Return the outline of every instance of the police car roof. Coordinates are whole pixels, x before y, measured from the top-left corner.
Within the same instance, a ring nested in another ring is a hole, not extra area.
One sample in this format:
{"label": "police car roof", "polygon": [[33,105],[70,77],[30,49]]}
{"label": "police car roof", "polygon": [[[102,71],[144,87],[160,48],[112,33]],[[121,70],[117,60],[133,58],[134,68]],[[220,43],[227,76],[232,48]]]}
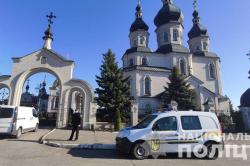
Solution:
{"label": "police car roof", "polygon": [[180,115],[185,116],[185,115],[187,116],[192,115],[196,115],[196,116],[200,115],[211,116],[217,116],[213,113],[209,112],[193,111],[168,111],[166,112],[158,113],[154,113],[151,115],[163,116],[161,117],[168,116],[175,116]]}

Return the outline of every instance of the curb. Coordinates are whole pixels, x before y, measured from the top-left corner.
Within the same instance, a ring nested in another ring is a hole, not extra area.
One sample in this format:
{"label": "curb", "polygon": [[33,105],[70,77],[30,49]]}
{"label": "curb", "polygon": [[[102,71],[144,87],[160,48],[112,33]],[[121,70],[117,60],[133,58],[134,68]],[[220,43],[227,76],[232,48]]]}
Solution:
{"label": "curb", "polygon": [[39,143],[52,147],[58,148],[71,149],[79,149],[96,150],[114,150],[116,149],[116,145],[114,144],[102,144],[98,143],[92,144],[73,144],[59,143],[51,141],[47,141],[46,138],[49,135],[55,131],[57,129],[54,129],[52,130],[40,138]]}
{"label": "curb", "polygon": [[52,130],[51,131],[44,135],[39,139],[39,143],[41,144],[45,144],[43,143],[48,141],[45,141],[46,137],[52,133],[56,130],[56,128]]}
{"label": "curb", "polygon": [[117,147],[113,144],[63,144],[50,141],[45,141],[44,139],[43,144],[45,145],[58,148],[71,149],[79,149],[96,150],[115,150],[116,148]]}

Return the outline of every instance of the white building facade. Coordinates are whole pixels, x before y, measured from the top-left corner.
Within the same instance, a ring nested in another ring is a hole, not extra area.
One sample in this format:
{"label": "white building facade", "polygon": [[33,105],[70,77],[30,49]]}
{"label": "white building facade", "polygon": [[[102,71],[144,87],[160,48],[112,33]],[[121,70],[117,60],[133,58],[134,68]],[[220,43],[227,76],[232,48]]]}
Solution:
{"label": "white building facade", "polygon": [[135,104],[139,115],[145,114],[148,110],[157,111],[161,106],[158,96],[163,93],[169,81],[169,76],[174,66],[178,67],[180,71],[185,77],[197,94],[197,102],[201,109],[201,111],[212,111],[218,114],[223,113],[229,114],[229,99],[224,96],[223,97],[220,70],[220,59],[217,54],[210,52],[209,48],[210,40],[207,29],[200,24],[200,19],[196,8],[193,14],[193,26],[188,35],[189,39],[188,42],[189,48],[185,48],[183,44],[183,16],[181,10],[175,6],[172,0],[162,0],[163,4],[154,21],[156,28],[155,32],[156,34],[158,47],[156,51],[152,51],[149,47],[149,38],[148,25],[143,21],[142,14],[142,9],[140,3],[136,8],[136,18],[131,26],[129,35],[131,48],[126,51],[122,58],[123,64],[123,68],[126,77],[130,76],[130,82],[131,94],[135,100]]}

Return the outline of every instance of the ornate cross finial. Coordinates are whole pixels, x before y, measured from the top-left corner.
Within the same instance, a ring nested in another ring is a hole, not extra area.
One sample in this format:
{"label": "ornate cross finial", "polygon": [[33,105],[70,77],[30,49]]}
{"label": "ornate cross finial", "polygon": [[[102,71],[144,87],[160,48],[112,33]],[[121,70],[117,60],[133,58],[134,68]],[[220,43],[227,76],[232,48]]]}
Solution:
{"label": "ornate cross finial", "polygon": [[141,4],[141,0],[138,0],[138,4],[136,8],[136,15],[135,13],[136,17],[137,18],[141,18],[142,16],[142,11]]}
{"label": "ornate cross finial", "polygon": [[51,13],[50,11],[50,15],[46,15],[47,19],[48,18],[49,25],[50,27],[53,23],[52,19],[56,18],[55,14],[54,16],[52,11]]}
{"label": "ornate cross finial", "polygon": [[194,0],[193,4],[194,10],[197,10],[197,0]]}

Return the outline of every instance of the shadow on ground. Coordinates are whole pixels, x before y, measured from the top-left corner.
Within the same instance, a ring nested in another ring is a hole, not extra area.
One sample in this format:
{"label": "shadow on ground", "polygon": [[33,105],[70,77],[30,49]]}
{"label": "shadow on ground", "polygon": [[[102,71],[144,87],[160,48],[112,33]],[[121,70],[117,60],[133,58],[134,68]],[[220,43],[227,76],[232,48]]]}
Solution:
{"label": "shadow on ground", "polygon": [[13,139],[14,140],[15,139],[14,136],[6,135],[0,135],[0,140]]}
{"label": "shadow on ground", "polygon": [[[72,149],[68,151],[68,154],[72,155],[74,157],[86,158],[91,159],[114,159],[121,160],[119,159],[128,160],[135,160],[131,155],[118,153],[117,151],[113,150],[90,150],[76,149]],[[201,160],[192,156],[191,158],[188,157],[184,154],[183,156],[185,157],[178,157],[178,154],[168,154],[167,156],[165,155],[160,155],[159,157],[157,154],[155,158],[160,159],[166,159],[164,160],[171,159],[179,159],[183,160],[184,159],[188,160],[190,159],[195,160],[193,159]],[[152,156],[148,158],[150,159],[154,159],[154,157]]]}
{"label": "shadow on ground", "polygon": [[72,155],[74,157],[88,158],[99,159],[123,159],[128,160],[132,158],[125,155],[117,153],[115,150],[93,150],[77,149],[72,149],[70,150],[69,150],[68,154]]}

